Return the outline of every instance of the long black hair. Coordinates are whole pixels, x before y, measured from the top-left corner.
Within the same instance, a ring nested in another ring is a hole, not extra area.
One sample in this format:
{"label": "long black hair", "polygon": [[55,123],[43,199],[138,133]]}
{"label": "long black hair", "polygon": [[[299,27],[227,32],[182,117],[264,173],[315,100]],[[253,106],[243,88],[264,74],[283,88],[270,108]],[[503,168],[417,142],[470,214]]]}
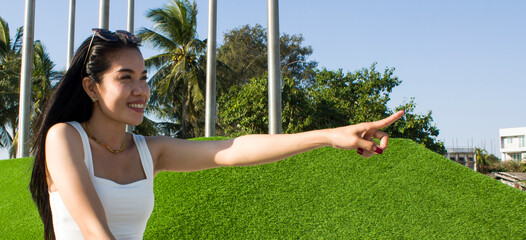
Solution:
{"label": "long black hair", "polygon": [[83,88],[81,80],[85,77],[89,77],[95,82],[100,83],[102,79],[102,74],[111,67],[112,57],[118,51],[125,48],[134,48],[138,50],[138,44],[129,41],[118,34],[119,39],[115,41],[106,41],[95,35],[86,39],[77,50],[71,62],[70,67],[61,80],[50,98],[47,102],[44,112],[37,121],[37,133],[34,137],[34,146],[33,151],[35,158],[29,187],[34,201],[37,207],[44,226],[44,239],[55,239],[52,216],[49,199],[49,189],[48,189],[45,152],[46,138],[48,132],[51,127],[58,123],[72,121],[82,122],[87,121],[91,117],[93,109],[93,103]]}

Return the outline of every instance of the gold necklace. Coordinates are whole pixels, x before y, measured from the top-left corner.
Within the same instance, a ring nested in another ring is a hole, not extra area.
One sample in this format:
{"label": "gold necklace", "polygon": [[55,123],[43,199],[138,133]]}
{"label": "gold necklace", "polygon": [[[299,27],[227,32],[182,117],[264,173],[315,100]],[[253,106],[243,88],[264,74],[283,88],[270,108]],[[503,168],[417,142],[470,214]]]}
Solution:
{"label": "gold necklace", "polygon": [[120,149],[118,150],[114,150],[109,147],[109,146],[93,136],[89,130],[85,121],[82,125],[86,131],[87,135],[92,139],[103,146],[109,151],[112,153],[116,154],[122,152],[124,149],[127,143],[126,133],[125,132],[125,137],[124,142]]}

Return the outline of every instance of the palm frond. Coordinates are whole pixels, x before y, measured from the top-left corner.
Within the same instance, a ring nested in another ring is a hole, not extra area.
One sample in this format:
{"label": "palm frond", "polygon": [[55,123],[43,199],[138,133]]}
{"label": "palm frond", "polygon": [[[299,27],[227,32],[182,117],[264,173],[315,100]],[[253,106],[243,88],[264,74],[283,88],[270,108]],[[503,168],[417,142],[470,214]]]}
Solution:
{"label": "palm frond", "polygon": [[0,126],[0,146],[1,148],[5,148],[11,146],[13,139],[10,135],[8,129],[4,126]]}
{"label": "palm frond", "polygon": [[16,52],[17,55],[20,55],[21,53],[22,48],[23,32],[23,27],[19,27],[17,30],[17,31],[15,35],[13,43],[12,41],[11,51]]}
{"label": "palm frond", "polygon": [[158,69],[165,65],[169,63],[172,54],[170,53],[163,53],[151,57],[145,60],[145,65],[146,69],[151,70],[155,69],[154,68]]}
{"label": "palm frond", "polygon": [[167,53],[172,49],[176,48],[178,46],[171,39],[165,36],[161,33],[153,31],[153,30],[146,28],[141,28],[138,33],[137,36],[141,37],[143,41],[144,42],[148,44],[157,49],[166,50],[165,54],[166,53]]}
{"label": "palm frond", "polygon": [[10,51],[10,35],[8,23],[1,17],[0,18],[0,56],[4,56],[6,54]]}

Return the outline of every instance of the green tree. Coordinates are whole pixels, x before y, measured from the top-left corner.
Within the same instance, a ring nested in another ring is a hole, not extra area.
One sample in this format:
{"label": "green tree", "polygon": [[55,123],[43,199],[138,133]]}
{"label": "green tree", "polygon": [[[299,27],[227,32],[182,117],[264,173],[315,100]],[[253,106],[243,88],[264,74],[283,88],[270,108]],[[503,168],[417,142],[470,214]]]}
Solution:
{"label": "green tree", "polygon": [[[312,87],[306,87],[296,83],[292,78],[285,78],[282,96],[282,102],[283,132],[290,133],[325,128],[331,128],[368,121],[374,121],[388,116],[394,112],[386,106],[389,99],[389,93],[402,82],[394,74],[394,69],[386,68],[383,73],[377,71],[374,63],[370,68],[366,68],[345,74],[341,71],[315,70]],[[267,77],[251,78],[248,83],[240,86],[233,86],[229,92],[221,97],[219,103],[219,112],[220,124],[226,135],[236,135],[250,133],[266,133],[268,128],[267,91]],[[445,149],[442,142],[435,140],[439,132],[434,123],[430,112],[425,115],[414,114],[415,105],[412,100],[410,103],[397,107],[397,109],[406,109],[406,114],[402,118],[385,130],[390,136],[411,139],[438,153],[444,153]]]}
{"label": "green tree", "polygon": [[476,160],[476,167],[477,171],[484,174],[489,172],[490,166],[490,164],[488,160],[488,152],[484,149],[479,148],[475,148]]}
{"label": "green tree", "polygon": [[393,88],[399,85],[400,81],[394,75],[394,69],[385,69],[383,74],[376,70],[376,62],[370,68],[366,68],[345,74],[340,70],[336,71],[322,70],[317,70],[311,87],[307,88],[307,92],[313,105],[314,113],[311,129],[322,128],[328,128],[380,119],[388,116],[389,112],[386,105],[389,100],[389,94]]}
{"label": "green tree", "polygon": [[[314,85],[307,90],[313,105],[313,115],[308,129],[331,128],[348,124],[353,124],[385,118],[393,113],[387,106],[390,99],[389,95],[395,87],[402,83],[394,74],[395,68],[387,68],[382,72],[376,70],[376,63],[372,63],[371,67],[343,74],[341,70],[335,72],[326,70],[317,71],[314,80]],[[443,143],[436,139],[439,133],[438,129],[433,123],[431,111],[424,115],[414,113],[416,106],[413,99],[409,103],[396,107],[394,111],[405,110],[407,114],[385,130],[391,137],[406,138],[411,139],[440,154],[446,153]]]}
{"label": "green tree", "polygon": [[22,41],[22,28],[19,28],[16,33],[14,39],[11,39],[9,25],[4,19],[0,17],[0,147],[5,148],[9,147],[13,144],[13,139],[16,133],[18,113],[18,108],[19,95],[18,91],[20,80],[21,49]]}
{"label": "green tree", "polygon": [[426,114],[418,114],[414,113],[416,106],[413,99],[408,103],[397,107],[395,111],[401,110],[405,110],[406,114],[400,119],[387,128],[386,131],[391,137],[412,139],[416,142],[421,144],[427,148],[439,154],[443,155],[447,152],[442,141],[437,140],[439,133],[439,129],[433,123],[432,112],[430,111]]}
{"label": "green tree", "polygon": [[[236,85],[231,87],[228,93],[221,96],[218,101],[219,109],[219,125],[225,135],[232,136],[236,136],[248,134],[257,134],[268,133],[268,76],[262,76],[260,77],[252,78],[249,82],[243,85]],[[311,109],[309,105],[307,95],[303,88],[297,88],[294,80],[290,78],[285,78],[282,94],[282,124],[283,132],[290,133],[305,131],[306,123],[310,122]]]}
{"label": "green tree", "polygon": [[164,52],[144,60],[148,70],[157,70],[150,80],[151,96],[148,112],[153,114],[160,118],[174,120],[171,127],[178,127],[177,137],[186,138],[198,135],[198,121],[203,114],[204,102],[204,80],[202,72],[203,67],[199,65],[205,49],[205,42],[197,38],[197,5],[188,1],[174,0],[163,8],[150,10],[146,16],[155,23],[153,29],[142,28],[137,35],[142,37],[145,43],[149,44]]}
{"label": "green tree", "polygon": [[[37,125],[35,121],[37,120],[38,116],[42,114],[44,110],[45,104],[53,91],[52,82],[57,81],[62,77],[62,73],[54,70],[55,64],[50,58],[43,44],[38,39],[34,44],[34,46],[32,76],[31,103],[32,104],[31,109],[30,124],[33,128],[30,128],[30,134],[38,129],[34,129]],[[17,125],[14,130],[14,134],[13,141],[9,150],[10,157],[15,157],[18,143]],[[16,90],[16,97],[19,98],[19,83]],[[19,107],[17,99],[16,110],[16,114],[18,114]],[[18,125],[18,115],[16,115],[16,122]]]}
{"label": "green tree", "polygon": [[44,46],[39,40],[35,41],[34,49],[32,77],[32,89],[33,111],[33,115],[39,115],[43,113],[45,104],[48,99],[51,95],[53,87],[52,83],[61,79],[62,77],[62,73],[54,70],[55,64],[50,58],[49,54],[46,50]]}
{"label": "green tree", "polygon": [[[9,148],[10,157],[15,157],[17,146],[18,115],[19,109],[20,87],[21,54],[22,38],[22,28],[17,29],[14,40],[10,39],[9,29],[8,25],[4,20],[0,18],[0,82],[0,147]],[[62,75],[58,72],[54,70],[55,65],[49,56],[41,42],[37,40],[34,44],[34,48],[32,72],[32,86],[31,99],[32,103],[31,122],[31,126],[35,126],[34,122],[37,116],[42,114],[45,103],[52,91],[52,81],[58,80]]]}
{"label": "green tree", "polygon": [[[225,33],[224,42],[218,49],[217,55],[219,60],[230,68],[233,72],[228,72],[224,78],[228,80],[225,84],[228,89],[231,85],[246,84],[251,78],[263,76],[267,73],[267,32],[261,25],[257,24],[253,27],[245,25]],[[280,37],[280,64],[283,77],[293,78],[297,81],[309,79],[310,75],[312,69],[317,66],[317,62],[306,60],[313,52],[311,46],[302,46],[304,40],[302,35],[294,35],[282,34]],[[217,71],[219,75],[226,73]]]}

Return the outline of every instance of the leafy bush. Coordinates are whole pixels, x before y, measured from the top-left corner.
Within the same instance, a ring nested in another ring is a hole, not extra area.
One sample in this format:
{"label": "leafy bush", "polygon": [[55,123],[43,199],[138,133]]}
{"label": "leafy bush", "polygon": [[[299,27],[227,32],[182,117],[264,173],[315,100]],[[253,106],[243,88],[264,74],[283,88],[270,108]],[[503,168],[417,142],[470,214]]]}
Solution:
{"label": "leafy bush", "polygon": [[492,170],[494,172],[526,172],[526,163],[523,163],[519,161],[512,160],[508,161],[496,162]]}

